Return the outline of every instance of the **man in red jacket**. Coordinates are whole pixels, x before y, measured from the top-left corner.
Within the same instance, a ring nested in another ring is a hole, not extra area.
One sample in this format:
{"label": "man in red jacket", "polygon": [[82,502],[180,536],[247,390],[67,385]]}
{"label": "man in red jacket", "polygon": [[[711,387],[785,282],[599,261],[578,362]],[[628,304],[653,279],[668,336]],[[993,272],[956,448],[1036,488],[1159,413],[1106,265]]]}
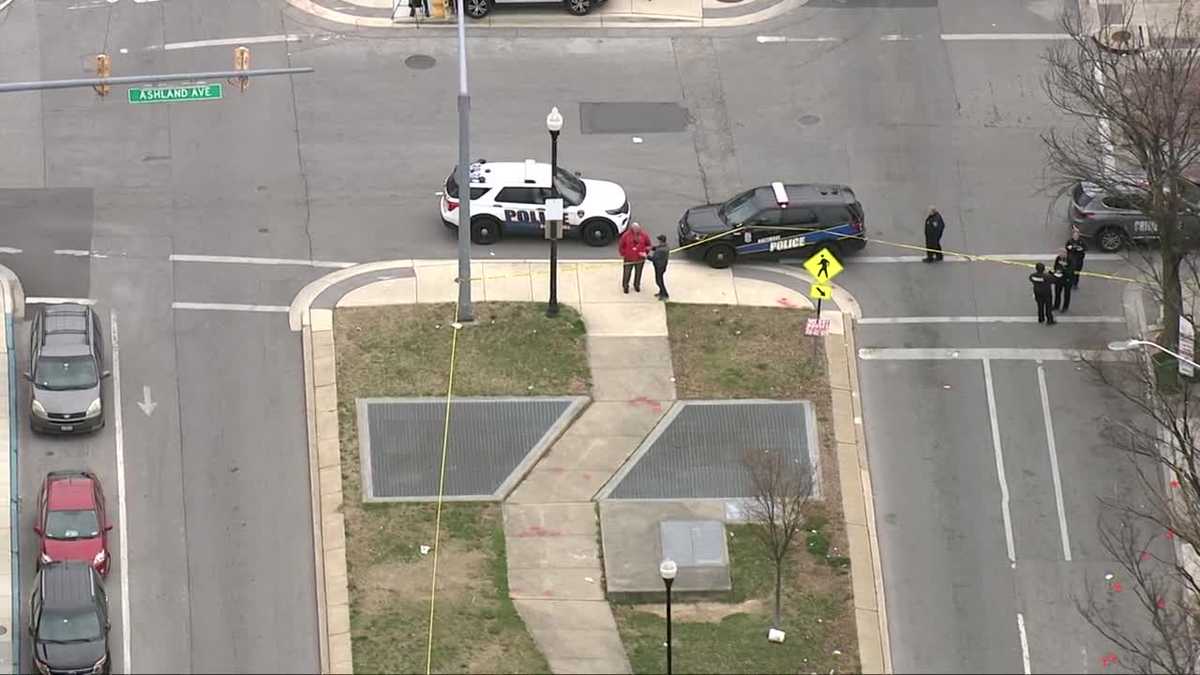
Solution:
{"label": "man in red jacket", "polygon": [[645,260],[652,246],[650,238],[637,222],[633,222],[621,236],[618,243],[618,250],[623,260],[622,286],[625,293],[629,294],[629,283],[632,272],[634,280],[634,291],[640,292],[640,284]]}

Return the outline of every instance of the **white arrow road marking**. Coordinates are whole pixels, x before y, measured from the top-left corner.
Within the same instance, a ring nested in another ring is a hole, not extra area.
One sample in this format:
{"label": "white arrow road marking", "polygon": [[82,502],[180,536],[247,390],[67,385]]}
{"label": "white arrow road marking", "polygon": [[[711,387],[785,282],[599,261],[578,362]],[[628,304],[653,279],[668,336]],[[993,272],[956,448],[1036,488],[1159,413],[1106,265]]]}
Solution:
{"label": "white arrow road marking", "polygon": [[157,405],[151,398],[151,390],[149,386],[143,386],[143,400],[138,402],[138,405],[144,413],[148,416],[152,414]]}

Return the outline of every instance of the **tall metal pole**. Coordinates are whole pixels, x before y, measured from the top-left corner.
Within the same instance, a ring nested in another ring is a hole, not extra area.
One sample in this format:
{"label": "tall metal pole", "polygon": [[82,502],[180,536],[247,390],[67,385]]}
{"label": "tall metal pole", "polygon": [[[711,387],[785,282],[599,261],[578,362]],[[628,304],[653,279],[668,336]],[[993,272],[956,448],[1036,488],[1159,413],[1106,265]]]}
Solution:
{"label": "tall metal pole", "polygon": [[459,191],[458,268],[458,322],[473,322],[473,310],[471,294],[470,245],[471,227],[471,207],[469,135],[469,118],[470,100],[468,88],[465,31],[465,0],[458,0],[457,24],[459,51],[459,91],[457,102],[459,121],[459,150],[457,176]]}
{"label": "tall metal pole", "polygon": [[[551,318],[559,315],[559,308],[557,294],[557,271],[558,243],[557,230],[550,237],[550,276],[549,299],[546,315]],[[556,184],[557,166],[557,146],[559,131],[551,129],[551,176],[550,199],[557,199],[559,195]],[[558,224],[547,222],[546,226],[557,229]]]}
{"label": "tall metal pole", "polygon": [[666,587],[666,640],[667,644],[666,661],[666,675],[672,675],[672,620],[671,597],[672,578],[664,579]]}

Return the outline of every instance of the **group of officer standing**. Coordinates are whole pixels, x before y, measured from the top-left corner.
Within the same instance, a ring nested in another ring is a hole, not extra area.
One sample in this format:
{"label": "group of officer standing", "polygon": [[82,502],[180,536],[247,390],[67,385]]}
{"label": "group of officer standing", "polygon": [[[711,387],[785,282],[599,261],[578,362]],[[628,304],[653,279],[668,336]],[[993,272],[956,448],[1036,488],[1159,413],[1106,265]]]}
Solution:
{"label": "group of officer standing", "polygon": [[1087,248],[1077,228],[1072,228],[1072,234],[1056,257],[1050,270],[1041,261],[1035,265],[1035,271],[1029,276],[1038,310],[1038,322],[1052,325],[1056,323],[1053,312],[1058,311],[1066,312],[1070,305],[1072,291],[1078,288]]}

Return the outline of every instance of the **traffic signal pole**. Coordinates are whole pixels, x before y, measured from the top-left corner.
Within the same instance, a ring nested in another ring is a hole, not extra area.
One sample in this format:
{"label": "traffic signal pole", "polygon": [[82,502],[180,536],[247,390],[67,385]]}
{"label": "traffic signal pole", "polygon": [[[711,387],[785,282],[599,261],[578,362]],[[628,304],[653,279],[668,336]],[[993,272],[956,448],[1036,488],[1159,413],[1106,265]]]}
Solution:
{"label": "traffic signal pole", "polygon": [[91,87],[97,88],[98,94],[104,86],[116,85],[157,84],[161,83],[206,80],[218,80],[230,78],[245,78],[269,76],[302,74],[314,72],[313,67],[296,67],[250,70],[238,70],[190,73],[156,74],[110,77],[106,77],[0,83],[0,93]]}
{"label": "traffic signal pole", "polygon": [[457,98],[459,143],[457,178],[459,197],[458,258],[458,322],[470,322],[474,320],[471,292],[470,240],[471,232],[471,199],[469,137],[469,121],[470,99],[468,88],[464,13],[465,0],[458,0],[457,25],[459,53],[459,93]]}

